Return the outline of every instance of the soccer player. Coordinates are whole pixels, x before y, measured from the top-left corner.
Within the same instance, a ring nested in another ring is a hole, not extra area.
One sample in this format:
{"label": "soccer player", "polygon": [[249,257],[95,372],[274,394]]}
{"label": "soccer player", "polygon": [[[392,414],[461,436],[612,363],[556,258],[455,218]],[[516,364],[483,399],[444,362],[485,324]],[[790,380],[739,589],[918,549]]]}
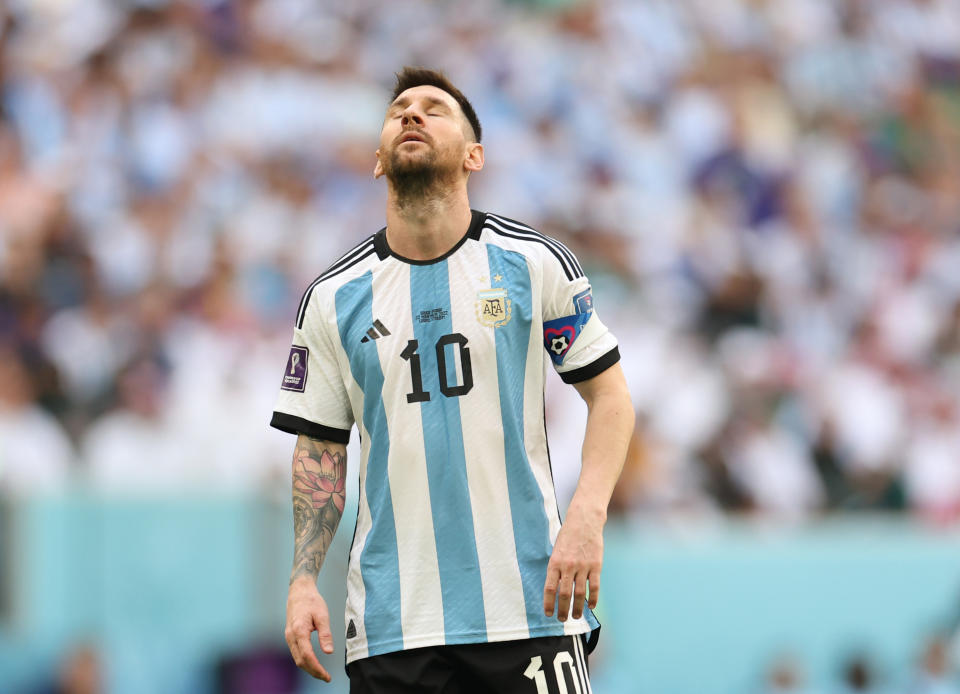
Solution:
{"label": "soccer player", "polygon": [[[598,601],[606,511],[632,432],[634,414],[619,361],[618,343],[596,315],[589,282],[568,248],[519,222],[469,208],[466,182],[484,163],[480,123],[468,99],[438,71],[403,68],[382,126],[374,176],[387,179],[386,226],[343,256],[309,286],[302,297],[272,425],[298,436],[293,462],[295,553],[287,604],[286,640],[297,665],[315,677],[330,682],[309,641],[315,629],[323,652],[334,651],[327,607],[315,582],[344,508],[345,446],[355,423],[361,438],[359,510],[349,561],[346,614],[346,659],[352,694],[508,692],[589,694],[586,658],[600,626],[592,612]],[[543,393],[548,358],[565,382],[573,384],[588,405],[581,475],[562,527],[557,509],[545,431]]]}

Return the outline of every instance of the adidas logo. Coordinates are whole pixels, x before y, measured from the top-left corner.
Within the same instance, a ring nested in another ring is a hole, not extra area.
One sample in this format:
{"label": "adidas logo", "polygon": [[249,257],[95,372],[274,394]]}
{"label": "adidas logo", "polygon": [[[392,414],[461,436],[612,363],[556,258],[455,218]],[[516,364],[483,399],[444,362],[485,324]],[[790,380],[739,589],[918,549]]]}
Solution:
{"label": "adidas logo", "polygon": [[385,327],[379,319],[373,320],[373,326],[366,331],[366,335],[361,339],[361,343],[365,343],[371,340],[375,340],[391,334],[389,330]]}

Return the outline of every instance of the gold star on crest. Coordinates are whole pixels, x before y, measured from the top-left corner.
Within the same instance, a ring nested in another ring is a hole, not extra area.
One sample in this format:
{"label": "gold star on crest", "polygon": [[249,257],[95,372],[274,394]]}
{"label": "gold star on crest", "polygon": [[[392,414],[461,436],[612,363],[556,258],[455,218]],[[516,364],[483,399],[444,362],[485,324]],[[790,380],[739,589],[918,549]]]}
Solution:
{"label": "gold star on crest", "polygon": [[498,283],[502,281],[502,275],[498,274],[494,275],[493,280],[494,278],[494,282]]}

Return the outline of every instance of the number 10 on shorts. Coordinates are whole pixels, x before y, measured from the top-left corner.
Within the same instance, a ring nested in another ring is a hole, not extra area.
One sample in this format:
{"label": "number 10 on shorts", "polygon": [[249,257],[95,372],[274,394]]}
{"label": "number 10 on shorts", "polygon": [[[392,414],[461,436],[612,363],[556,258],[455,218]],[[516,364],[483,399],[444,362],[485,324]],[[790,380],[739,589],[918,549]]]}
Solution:
{"label": "number 10 on shorts", "polygon": [[[567,665],[576,694],[584,694],[581,689],[572,655],[567,651],[561,651],[556,654],[553,663],[553,667],[558,689],[560,694],[569,694],[564,673],[564,665]],[[542,669],[542,656],[533,656],[523,675],[535,682],[537,689],[537,694],[549,694],[546,674]]]}

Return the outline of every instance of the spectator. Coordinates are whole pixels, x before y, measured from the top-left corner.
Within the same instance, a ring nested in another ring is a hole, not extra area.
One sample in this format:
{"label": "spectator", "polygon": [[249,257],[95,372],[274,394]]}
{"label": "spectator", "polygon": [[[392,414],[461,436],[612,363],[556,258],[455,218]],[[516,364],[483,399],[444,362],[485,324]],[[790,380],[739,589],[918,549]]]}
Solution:
{"label": "spectator", "polygon": [[14,348],[0,343],[0,494],[18,496],[56,493],[65,489],[73,466],[73,448],[64,430],[53,416],[35,403],[36,394],[26,364]]}
{"label": "spectator", "polygon": [[794,657],[784,655],[777,658],[772,662],[766,674],[762,689],[763,694],[812,694],[813,690],[809,689],[805,681],[805,674],[801,665]]}
{"label": "spectator", "polygon": [[908,689],[909,694],[955,694],[960,691],[960,686],[957,682],[957,675],[951,654],[949,640],[943,635],[938,634],[929,638],[925,644],[917,666],[917,670]]}
{"label": "spectator", "polygon": [[869,658],[862,654],[854,654],[847,659],[842,667],[840,690],[841,694],[878,694],[884,691],[879,685],[875,667]]}
{"label": "spectator", "polygon": [[[162,1],[143,4],[97,2],[5,4],[0,37],[0,332],[27,358],[32,402],[54,415],[87,452],[119,445],[108,425],[128,417],[140,433],[181,442],[194,457],[170,473],[173,488],[229,477],[235,491],[256,489],[274,476],[276,443],[265,437],[247,447],[221,445],[255,426],[278,376],[268,369],[286,336],[296,295],[334,260],[331,249],[349,246],[381,226],[382,190],[371,181],[370,122],[378,122],[390,69],[444,55],[444,68],[475,97],[497,155],[473,184],[477,207],[492,199],[569,244],[588,265],[614,331],[631,337],[623,358],[646,437],[635,445],[643,468],[618,492],[624,513],[693,514],[746,510],[776,518],[802,518],[819,509],[907,509],[948,521],[958,514],[951,428],[960,400],[955,378],[960,350],[960,242],[960,145],[955,126],[960,81],[959,0],[921,0],[639,3],[617,0],[546,9],[541,3],[403,1],[402,11],[383,13],[375,2],[336,5],[292,0],[213,3]],[[112,464],[87,458],[94,479],[143,487],[117,455]],[[124,365],[156,350],[170,363],[165,377],[134,376]],[[264,364],[236,373],[235,354],[249,348]],[[564,427],[579,415],[558,403],[550,417]],[[945,384],[931,406],[927,383]],[[143,388],[157,388],[143,411]],[[737,404],[758,399],[764,412]]]}

